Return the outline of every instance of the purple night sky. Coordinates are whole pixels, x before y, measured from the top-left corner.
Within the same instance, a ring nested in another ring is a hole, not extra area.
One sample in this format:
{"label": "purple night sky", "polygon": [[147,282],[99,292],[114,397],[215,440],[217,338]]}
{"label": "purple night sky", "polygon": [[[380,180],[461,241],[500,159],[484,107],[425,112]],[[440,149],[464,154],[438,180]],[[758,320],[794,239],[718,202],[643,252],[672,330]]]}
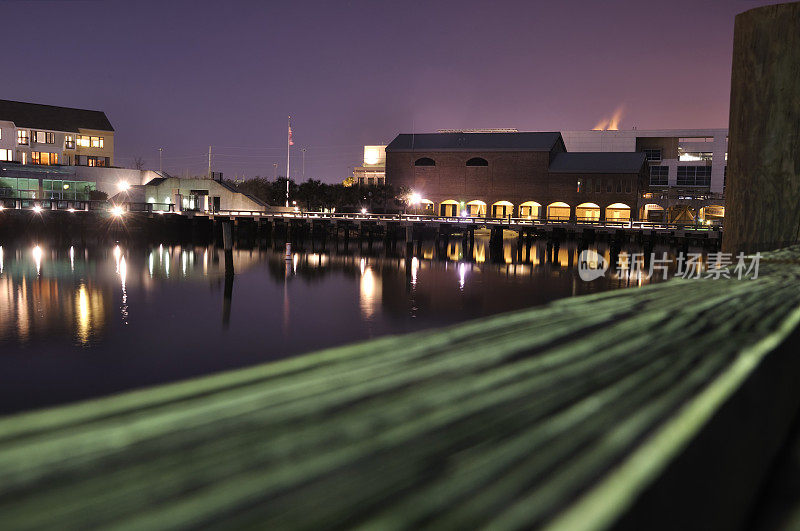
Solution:
{"label": "purple night sky", "polygon": [[147,168],[158,168],[158,146],[164,146],[164,169],[177,175],[206,173],[208,145],[215,146],[214,168],[227,176],[272,176],[274,161],[284,175],[286,160],[286,115],[292,113],[295,144],[292,157],[292,177],[300,179],[300,148],[307,148],[305,176],[338,183],[361,163],[363,144],[387,143],[399,132],[431,132],[441,128],[511,127],[529,131],[587,129],[624,104],[621,129],[727,127],[734,14],[775,1],[741,0],[646,2],[639,0],[576,1],[328,2],[225,2],[67,1],[0,2],[3,25],[0,41],[7,52],[3,71],[0,98],[104,110],[116,129],[116,165],[130,166],[135,156],[145,158]]}

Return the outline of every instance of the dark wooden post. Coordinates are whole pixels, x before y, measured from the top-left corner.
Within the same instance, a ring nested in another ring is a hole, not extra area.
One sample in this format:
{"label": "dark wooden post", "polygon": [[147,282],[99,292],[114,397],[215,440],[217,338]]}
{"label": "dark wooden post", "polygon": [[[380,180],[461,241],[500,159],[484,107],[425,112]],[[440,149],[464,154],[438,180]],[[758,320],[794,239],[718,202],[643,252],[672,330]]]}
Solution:
{"label": "dark wooden post", "polygon": [[232,250],[233,243],[231,221],[224,221],[222,225],[223,242],[225,261],[225,276],[233,276],[234,272],[234,268]]}
{"label": "dark wooden post", "polygon": [[726,213],[723,240],[723,251],[732,253],[768,250],[796,243],[800,229],[800,111],[800,14],[800,2],[759,7],[737,15],[735,22],[730,107],[728,173],[726,191]]}

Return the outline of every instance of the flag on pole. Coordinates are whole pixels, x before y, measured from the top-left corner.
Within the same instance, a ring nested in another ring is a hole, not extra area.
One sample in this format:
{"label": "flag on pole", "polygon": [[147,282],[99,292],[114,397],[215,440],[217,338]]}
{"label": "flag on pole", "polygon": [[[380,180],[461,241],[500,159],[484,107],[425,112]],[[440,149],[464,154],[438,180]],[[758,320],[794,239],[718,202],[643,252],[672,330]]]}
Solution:
{"label": "flag on pole", "polygon": [[288,145],[290,146],[294,144],[293,139],[292,129],[290,125],[288,127]]}

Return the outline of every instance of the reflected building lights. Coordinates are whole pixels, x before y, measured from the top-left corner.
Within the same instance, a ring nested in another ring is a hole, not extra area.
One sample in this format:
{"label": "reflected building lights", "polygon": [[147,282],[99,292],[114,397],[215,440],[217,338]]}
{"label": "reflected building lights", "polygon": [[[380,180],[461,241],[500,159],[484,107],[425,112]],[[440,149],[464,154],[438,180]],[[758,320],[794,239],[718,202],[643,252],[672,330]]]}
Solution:
{"label": "reflected building lights", "polygon": [[360,307],[363,319],[370,319],[374,317],[379,308],[381,300],[381,295],[379,289],[379,278],[373,272],[372,267],[366,267],[360,279]]}
{"label": "reflected building lights", "polygon": [[74,250],[74,246],[70,246],[69,250],[70,264],[70,268],[74,273],[74,257],[75,253]]}
{"label": "reflected building lights", "polygon": [[32,253],[37,273],[37,275],[41,275],[41,269],[42,251],[41,247],[37,245],[33,248]]}
{"label": "reflected building lights", "polygon": [[115,259],[115,270],[117,274],[119,274],[120,260],[120,258],[122,253],[120,248],[119,245],[116,245],[113,250],[113,255]]}
{"label": "reflected building lights", "polygon": [[419,268],[419,261],[417,257],[413,257],[411,261],[411,282],[412,286],[415,286],[417,282],[417,276]]}
{"label": "reflected building lights", "polygon": [[127,264],[124,256],[120,261],[119,271],[121,284],[122,294],[121,314],[124,324],[128,324],[128,320],[127,291],[126,287],[127,271]]}
{"label": "reflected building lights", "polygon": [[79,341],[84,344],[88,343],[90,335],[91,327],[88,296],[86,288],[84,284],[81,284],[78,289],[76,294],[77,336]]}
{"label": "reflected building lights", "polygon": [[466,264],[462,262],[462,263],[459,264],[459,288],[463,291],[464,285],[465,287],[466,269]]}
{"label": "reflected building lights", "polygon": [[0,246],[0,274],[2,274],[4,265],[4,261],[3,250],[2,246]]}
{"label": "reflected building lights", "polygon": [[148,259],[148,270],[150,278],[154,277],[153,276],[154,256],[154,255],[153,251],[150,251]]}

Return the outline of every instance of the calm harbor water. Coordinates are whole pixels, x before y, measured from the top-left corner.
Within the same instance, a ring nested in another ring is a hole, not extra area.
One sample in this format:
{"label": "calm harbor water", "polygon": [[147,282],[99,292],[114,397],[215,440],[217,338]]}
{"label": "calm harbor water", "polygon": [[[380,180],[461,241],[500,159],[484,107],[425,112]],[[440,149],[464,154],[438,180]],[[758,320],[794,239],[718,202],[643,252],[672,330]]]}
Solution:
{"label": "calm harbor water", "polygon": [[[297,249],[287,262],[282,248],[235,249],[236,276],[226,282],[223,251],[214,247],[164,245],[148,246],[110,245],[92,248],[0,245],[0,413],[72,401],[263,362],[364,339],[446,325],[501,312],[543,304],[559,298],[642,284],[647,279],[612,276],[585,283],[577,276],[577,244],[565,242],[549,259],[541,242],[517,255],[515,240],[505,240],[502,255],[490,260],[488,238],[476,238],[472,259],[465,259],[459,240],[437,251],[433,242],[424,244],[415,258],[394,257],[379,249]],[[600,243],[588,247],[609,258],[608,246]],[[636,246],[623,246],[622,252],[641,252]]]}

